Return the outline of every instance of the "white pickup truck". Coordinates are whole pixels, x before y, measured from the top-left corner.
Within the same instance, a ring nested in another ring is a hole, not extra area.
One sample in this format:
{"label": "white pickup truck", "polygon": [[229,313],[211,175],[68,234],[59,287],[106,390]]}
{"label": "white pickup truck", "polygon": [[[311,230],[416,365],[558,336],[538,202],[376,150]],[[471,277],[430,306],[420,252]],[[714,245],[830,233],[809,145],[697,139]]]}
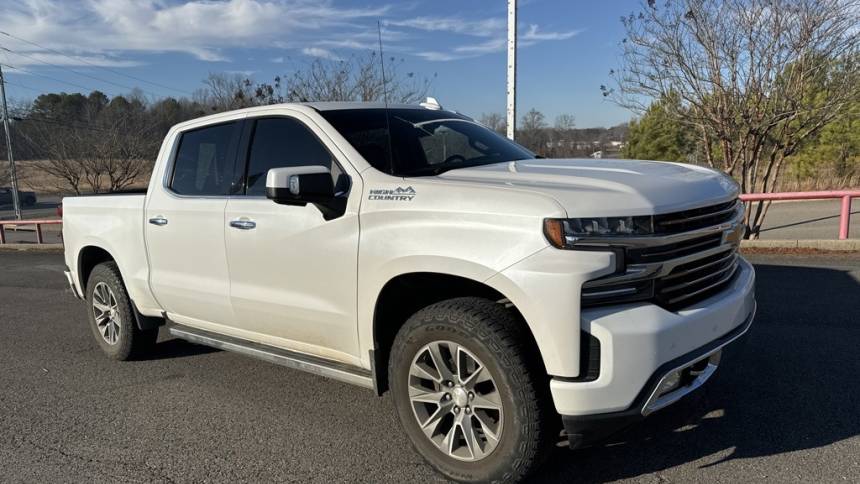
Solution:
{"label": "white pickup truck", "polygon": [[702,385],[717,368],[722,348],[749,330],[755,309],[753,268],[736,251],[743,227],[737,183],[717,171],[675,163],[625,160],[545,160],[464,116],[427,103],[419,106],[346,103],[312,103],[265,106],[214,115],[176,125],[165,138],[146,193],[65,198],[63,204],[66,275],[74,293],[86,301],[94,338],[109,357],[119,360],[143,356],[153,347],[161,324],[173,337],[242,353],[382,392],[390,391],[402,426],[418,453],[446,477],[465,482],[513,482],[528,476],[559,439],[574,449],[599,442],[632,422],[670,404]]}

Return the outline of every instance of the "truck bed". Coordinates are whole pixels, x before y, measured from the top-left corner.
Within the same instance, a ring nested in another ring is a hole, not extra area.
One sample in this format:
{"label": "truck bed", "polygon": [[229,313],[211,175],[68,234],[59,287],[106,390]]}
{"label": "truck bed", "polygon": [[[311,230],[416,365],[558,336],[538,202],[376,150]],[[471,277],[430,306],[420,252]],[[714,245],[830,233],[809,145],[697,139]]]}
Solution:
{"label": "truck bed", "polygon": [[[135,302],[144,303],[152,299],[148,286],[148,267],[144,239],[144,220],[145,192],[135,193],[114,193],[97,196],[83,196],[67,197],[63,199],[63,235],[65,247],[66,264],[76,277],[81,257],[85,250],[96,247],[107,252],[116,261],[125,282],[130,296]],[[84,284],[80,284],[82,291],[86,289]]]}

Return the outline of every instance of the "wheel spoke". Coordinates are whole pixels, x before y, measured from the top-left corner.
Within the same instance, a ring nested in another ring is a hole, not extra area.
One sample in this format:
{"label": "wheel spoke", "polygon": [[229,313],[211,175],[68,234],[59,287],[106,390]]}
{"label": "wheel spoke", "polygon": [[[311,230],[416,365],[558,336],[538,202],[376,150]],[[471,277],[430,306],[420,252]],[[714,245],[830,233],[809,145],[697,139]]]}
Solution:
{"label": "wheel spoke", "polygon": [[445,391],[422,391],[414,387],[410,387],[410,399],[414,402],[429,403],[440,405],[445,394]]}
{"label": "wheel spoke", "polygon": [[93,307],[98,310],[103,314],[109,311],[110,311],[110,307],[102,303],[97,301],[93,301]]}
{"label": "wheel spoke", "polygon": [[[488,381],[492,381],[492,378],[488,371],[482,366],[479,366],[477,370],[470,375],[463,381],[463,385],[472,390],[476,385]],[[477,361],[476,364],[481,365]]]}
{"label": "wheel spoke", "polygon": [[484,453],[481,447],[474,429],[471,416],[467,416],[461,421],[460,425],[467,447],[473,459],[478,459],[482,457]]}
{"label": "wheel spoke", "polygon": [[451,426],[451,427],[442,442],[446,449],[449,455],[453,455],[454,451],[454,446],[456,442],[456,432],[459,426],[455,424]]}
{"label": "wheel spoke", "polygon": [[480,408],[498,411],[500,411],[502,407],[501,400],[499,393],[495,389],[490,393],[481,395],[476,393],[473,400],[471,402],[471,406],[475,408]]}
{"label": "wheel spoke", "polygon": [[484,435],[488,441],[488,445],[497,443],[499,439],[497,434],[484,420],[478,411],[473,414],[477,420]]}
{"label": "wheel spoke", "polygon": [[441,405],[426,419],[426,421],[420,424],[422,430],[428,438],[433,439],[444,415],[448,412],[449,408]]}
{"label": "wheel spoke", "polygon": [[410,375],[423,379],[431,380],[438,383],[442,381],[442,377],[438,372],[438,370],[436,375],[430,373],[423,363],[417,361],[411,365],[410,370]]}
{"label": "wheel spoke", "polygon": [[454,376],[452,371],[448,366],[446,360],[442,355],[440,349],[440,343],[433,343],[428,346],[429,353],[434,365],[442,378],[443,380],[454,381]]}

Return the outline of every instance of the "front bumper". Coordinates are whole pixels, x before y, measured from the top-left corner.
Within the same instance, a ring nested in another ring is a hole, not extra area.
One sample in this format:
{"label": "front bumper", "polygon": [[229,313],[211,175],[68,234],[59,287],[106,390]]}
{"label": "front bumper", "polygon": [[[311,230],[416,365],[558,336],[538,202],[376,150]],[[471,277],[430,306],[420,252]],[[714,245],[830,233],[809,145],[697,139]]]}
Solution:
{"label": "front bumper", "polygon": [[[644,418],[651,413],[671,405],[700,387],[713,375],[719,363],[723,348],[744,336],[749,329],[754,318],[755,308],[744,323],[722,337],[694,351],[666,363],[656,370],[628,409],[621,411],[587,415],[561,415],[564,430],[571,449],[586,447],[601,442],[634,423]],[[678,382],[668,387],[670,380]]]}
{"label": "front bumper", "polygon": [[668,406],[704,384],[717,368],[722,348],[746,333],[752,322],[755,310],[754,285],[754,270],[750,264],[741,260],[736,278],[723,291],[682,311],[670,312],[652,304],[633,304],[584,310],[582,314],[582,328],[600,341],[600,375],[593,381],[579,381],[575,378],[554,377],[550,384],[555,407],[562,418],[572,447],[582,447],[599,440],[659,409]]}

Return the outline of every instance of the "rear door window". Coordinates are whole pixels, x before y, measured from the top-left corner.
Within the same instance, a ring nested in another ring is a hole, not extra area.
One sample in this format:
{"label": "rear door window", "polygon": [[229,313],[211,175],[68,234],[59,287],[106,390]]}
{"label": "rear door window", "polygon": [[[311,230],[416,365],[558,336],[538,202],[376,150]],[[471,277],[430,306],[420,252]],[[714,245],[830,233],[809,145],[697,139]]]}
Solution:
{"label": "rear door window", "polygon": [[193,130],[182,133],[174,164],[170,187],[175,193],[188,196],[224,196],[229,194],[234,180],[234,171],[235,159],[240,133],[241,122],[232,122]]}

